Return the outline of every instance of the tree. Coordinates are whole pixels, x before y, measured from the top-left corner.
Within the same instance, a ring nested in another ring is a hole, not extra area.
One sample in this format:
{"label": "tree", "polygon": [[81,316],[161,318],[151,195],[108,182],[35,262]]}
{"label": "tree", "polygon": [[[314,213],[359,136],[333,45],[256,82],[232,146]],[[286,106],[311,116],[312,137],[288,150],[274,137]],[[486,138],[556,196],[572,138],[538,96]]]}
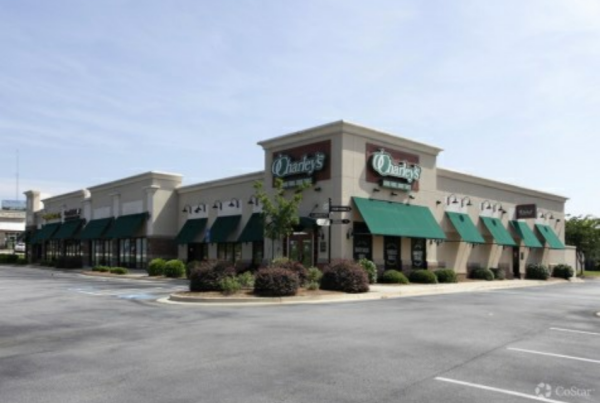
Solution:
{"label": "tree", "polygon": [[600,219],[588,215],[583,217],[579,216],[566,220],[565,235],[565,239],[567,244],[576,246],[577,259],[582,271],[584,270],[586,262],[598,260],[600,256]]}
{"label": "tree", "polygon": [[[286,198],[286,190],[283,186],[283,180],[279,178],[275,178],[273,187],[274,191],[272,200],[270,195],[265,192],[263,183],[258,181],[254,183],[255,194],[262,206],[262,212],[265,236],[272,241],[272,245],[274,246],[276,240],[280,241],[292,234],[294,227],[299,224],[299,217],[298,208],[303,198],[302,191],[310,186],[310,184],[305,184],[295,189],[293,195],[290,199]],[[272,258],[274,258],[274,248],[272,246]]]}

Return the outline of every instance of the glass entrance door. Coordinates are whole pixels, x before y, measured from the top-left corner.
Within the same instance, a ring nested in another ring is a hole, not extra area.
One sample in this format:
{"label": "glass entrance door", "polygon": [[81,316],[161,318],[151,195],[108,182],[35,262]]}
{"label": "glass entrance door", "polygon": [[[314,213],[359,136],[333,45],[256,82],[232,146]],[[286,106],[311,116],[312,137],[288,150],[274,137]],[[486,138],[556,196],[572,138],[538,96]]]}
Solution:
{"label": "glass entrance door", "polygon": [[302,263],[306,267],[313,266],[313,243],[312,236],[308,234],[295,234],[289,237],[289,259],[295,261]]}

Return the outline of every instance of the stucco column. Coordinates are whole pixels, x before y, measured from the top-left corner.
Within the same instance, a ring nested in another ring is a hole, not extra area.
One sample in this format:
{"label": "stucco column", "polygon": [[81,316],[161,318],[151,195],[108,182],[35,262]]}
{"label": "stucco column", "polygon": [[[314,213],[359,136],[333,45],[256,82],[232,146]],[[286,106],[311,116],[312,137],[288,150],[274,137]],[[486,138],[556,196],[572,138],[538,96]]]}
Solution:
{"label": "stucco column", "polygon": [[151,215],[147,221],[146,226],[146,235],[151,237],[154,233],[154,221],[155,217],[154,210],[154,197],[156,193],[161,187],[157,185],[150,185],[152,186],[145,187],[144,190],[146,194],[146,211]]}
{"label": "stucco column", "polygon": [[117,219],[120,215],[121,210],[120,199],[120,194],[118,193],[113,193],[109,195],[111,197],[112,201],[112,216]]}

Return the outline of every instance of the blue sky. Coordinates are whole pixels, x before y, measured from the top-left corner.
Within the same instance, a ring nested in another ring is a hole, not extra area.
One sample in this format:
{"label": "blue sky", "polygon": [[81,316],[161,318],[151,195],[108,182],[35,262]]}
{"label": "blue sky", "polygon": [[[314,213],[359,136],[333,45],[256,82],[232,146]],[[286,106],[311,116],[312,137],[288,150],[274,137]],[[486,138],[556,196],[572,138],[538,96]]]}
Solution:
{"label": "blue sky", "polygon": [[599,192],[595,174],[600,171],[598,154],[600,115],[600,2],[593,0],[504,0],[500,2],[467,0],[315,1],[242,0],[200,1],[109,0],[93,1],[0,0],[0,142],[3,152],[0,161],[0,199],[15,199],[16,149],[20,154],[20,190],[37,189],[50,194],[58,194],[151,170],[181,173],[189,184],[262,169],[263,155],[257,141],[341,119],[435,145],[445,149],[439,159],[439,166],[568,196],[567,213],[600,215]]}

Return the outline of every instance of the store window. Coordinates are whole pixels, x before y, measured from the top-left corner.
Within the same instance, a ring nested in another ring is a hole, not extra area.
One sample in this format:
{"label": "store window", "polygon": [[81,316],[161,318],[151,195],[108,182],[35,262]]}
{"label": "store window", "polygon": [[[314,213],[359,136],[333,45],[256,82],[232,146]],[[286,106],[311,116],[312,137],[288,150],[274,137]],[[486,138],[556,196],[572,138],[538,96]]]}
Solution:
{"label": "store window", "polygon": [[91,258],[91,262],[92,266],[96,266],[101,265],[106,266],[111,264],[112,254],[112,241],[108,240],[93,240],[91,243],[91,252],[90,250]]}
{"label": "store window", "polygon": [[242,249],[241,247],[241,243],[217,243],[217,259],[225,261],[230,261],[234,263],[241,260],[241,253]]}
{"label": "store window", "polygon": [[353,258],[356,260],[365,259],[372,260],[372,236],[367,226],[364,222],[354,222],[353,227]]}
{"label": "store window", "polygon": [[128,268],[146,268],[147,252],[147,238],[127,238],[119,240],[119,265]]}
{"label": "store window", "polygon": [[188,249],[187,258],[188,262],[193,261],[200,261],[208,259],[207,251],[208,253],[208,244],[204,243],[188,243]]}
{"label": "store window", "polygon": [[263,261],[264,257],[264,242],[260,241],[261,242],[253,242],[252,245],[252,265],[255,267],[260,267]]}

